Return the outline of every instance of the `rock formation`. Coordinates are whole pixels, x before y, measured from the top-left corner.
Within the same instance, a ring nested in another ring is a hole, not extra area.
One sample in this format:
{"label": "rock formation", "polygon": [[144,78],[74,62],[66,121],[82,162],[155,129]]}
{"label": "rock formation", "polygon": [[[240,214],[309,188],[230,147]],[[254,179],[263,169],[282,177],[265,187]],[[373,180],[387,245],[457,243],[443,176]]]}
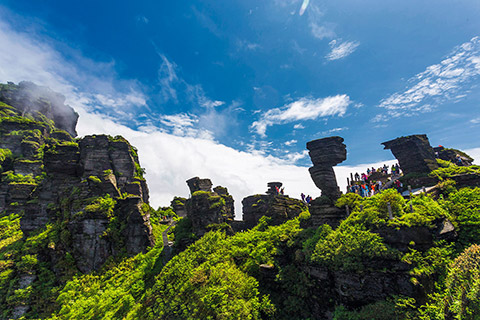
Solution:
{"label": "rock formation", "polygon": [[[443,146],[433,147],[433,150],[436,157],[442,160],[449,161],[457,165],[462,166],[469,166],[473,164],[474,159],[465,153],[459,150],[448,148],[444,148]],[[461,162],[458,161],[458,158],[460,158]]]}
{"label": "rock formation", "polygon": [[390,149],[397,160],[404,174],[415,173],[428,173],[438,168],[438,165],[436,161],[435,154],[426,135],[414,135],[398,138],[382,143],[385,147],[385,149]]}
{"label": "rock formation", "polygon": [[317,187],[322,190],[322,196],[325,196],[334,201],[341,195],[332,166],[334,166],[342,162],[346,159],[346,147],[343,143],[344,139],[340,137],[336,136],[311,141],[307,143],[307,147],[312,162],[314,166],[308,169],[312,178],[312,179]]}
{"label": "rock formation", "polygon": [[227,188],[219,186],[215,187],[213,192],[211,188],[212,184],[211,179],[202,179],[195,177],[188,180],[187,181],[191,194],[191,198],[186,201],[186,215],[191,220],[193,233],[198,236],[201,236],[207,232],[211,226],[233,221],[234,217],[234,201],[232,196],[228,192]]}
{"label": "rock formation", "polygon": [[[76,115],[71,108],[63,105],[64,98],[54,93],[29,83],[22,83],[18,86],[10,85],[0,87],[0,98],[23,107],[17,108],[0,103],[0,147],[1,154],[0,211],[19,214],[21,228],[25,236],[44,230],[48,226],[56,225],[62,235],[49,252],[49,259],[55,261],[67,252],[73,256],[77,268],[83,272],[97,271],[109,257],[118,253],[137,254],[153,244],[149,216],[142,211],[143,204],[148,202],[148,189],[139,164],[135,149],[122,137],[113,138],[105,135],[87,136],[79,140],[73,140],[69,133],[53,125],[49,118],[71,133],[75,133]],[[18,95],[13,95],[12,90],[18,90]],[[46,117],[37,112],[46,112]]]}
{"label": "rock formation", "polygon": [[10,82],[7,84],[0,84],[0,101],[14,107],[19,111],[21,115],[29,114],[38,121],[45,117],[53,121],[56,128],[64,130],[74,137],[76,136],[76,126],[78,118],[78,114],[69,106],[65,105],[65,97],[62,95],[53,91],[46,87],[38,86],[31,82],[23,81],[16,85]]}
{"label": "rock formation", "polygon": [[272,182],[268,184],[267,195],[254,195],[246,197],[242,200],[243,210],[243,228],[248,229],[254,227],[263,215],[271,218],[269,224],[276,225],[283,223],[288,220],[297,217],[301,212],[306,210],[306,205],[301,200],[289,198],[288,196],[277,194],[275,187],[282,187],[282,182]]}

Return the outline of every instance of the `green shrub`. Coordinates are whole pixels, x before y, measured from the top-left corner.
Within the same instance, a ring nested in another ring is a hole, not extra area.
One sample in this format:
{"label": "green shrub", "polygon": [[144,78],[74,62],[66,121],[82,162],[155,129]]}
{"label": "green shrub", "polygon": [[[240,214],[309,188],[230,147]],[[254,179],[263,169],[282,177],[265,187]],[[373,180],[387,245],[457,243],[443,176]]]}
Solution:
{"label": "green shrub", "polygon": [[324,265],[333,269],[341,269],[347,271],[360,271],[369,268],[369,261],[375,258],[393,258],[397,257],[397,253],[393,250],[387,247],[383,242],[380,236],[371,232],[359,225],[353,225],[343,224],[335,230],[327,234],[324,238],[320,238],[315,247],[312,257],[312,261]]}
{"label": "green shrub", "polygon": [[480,166],[475,165],[469,166],[464,166],[450,165],[452,166],[440,168],[435,170],[430,173],[430,176],[434,177],[440,180],[441,181],[445,179],[450,178],[456,175],[465,174],[480,174]]}
{"label": "green shrub", "polygon": [[99,213],[111,218],[113,217],[113,213],[116,202],[108,193],[107,195],[103,197],[99,197],[93,200],[90,204],[85,207],[85,211],[91,213]]}

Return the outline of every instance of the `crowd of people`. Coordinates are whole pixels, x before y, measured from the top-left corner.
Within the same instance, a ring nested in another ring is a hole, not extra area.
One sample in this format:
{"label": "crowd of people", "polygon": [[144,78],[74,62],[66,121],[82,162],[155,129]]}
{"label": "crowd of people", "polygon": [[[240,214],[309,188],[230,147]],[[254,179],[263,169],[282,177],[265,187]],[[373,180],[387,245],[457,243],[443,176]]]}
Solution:
{"label": "crowd of people", "polygon": [[[381,167],[376,169],[375,167],[367,168],[366,173],[355,173],[355,175],[351,175],[354,179],[350,183],[348,187],[347,192],[356,193],[363,197],[369,197],[374,195],[380,192],[384,186],[381,178],[387,179],[389,175],[389,168],[391,180],[401,175],[401,170],[398,163],[394,164],[390,167],[385,164]],[[394,181],[393,185],[400,193],[403,187],[402,183],[398,180]],[[380,176],[374,175],[376,173],[380,173]],[[378,180],[373,180],[374,177]]]}

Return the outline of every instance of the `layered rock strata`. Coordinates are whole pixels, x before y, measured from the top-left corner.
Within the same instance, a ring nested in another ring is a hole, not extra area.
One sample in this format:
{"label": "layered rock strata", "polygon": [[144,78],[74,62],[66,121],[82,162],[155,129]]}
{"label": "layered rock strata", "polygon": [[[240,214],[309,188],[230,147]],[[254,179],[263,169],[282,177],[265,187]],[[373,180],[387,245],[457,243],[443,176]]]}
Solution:
{"label": "layered rock strata", "polygon": [[[69,133],[56,127],[46,118],[37,113],[37,101],[25,93],[25,97],[8,98],[17,103],[25,102],[26,106],[21,110],[5,104],[0,105],[0,167],[1,171],[0,192],[0,211],[8,214],[15,213],[20,215],[20,227],[26,237],[55,226],[62,235],[49,253],[51,260],[55,261],[68,252],[74,258],[77,268],[83,272],[89,272],[100,268],[107,258],[120,252],[135,254],[145,250],[148,246],[153,245],[149,216],[143,212],[142,205],[148,202],[148,189],[139,164],[135,149],[124,139],[120,137],[113,138],[104,135],[88,136],[78,140],[73,140]],[[59,104],[63,99],[53,96],[54,101],[42,100],[50,113],[57,121],[56,115],[63,114]],[[76,119],[68,125],[64,123],[65,127],[73,126]],[[33,111],[38,118],[32,116]],[[70,108],[65,114],[69,114]]]}
{"label": "layered rock strata", "polygon": [[398,138],[382,143],[386,149],[390,149],[397,160],[404,174],[415,173],[428,173],[438,168],[438,166],[433,148],[432,148],[426,135],[422,134],[423,135],[414,135]]}
{"label": "layered rock strata", "polygon": [[336,136],[311,141],[307,143],[307,148],[309,151],[309,155],[314,166],[308,169],[315,184],[322,192],[322,196],[326,196],[333,201],[337,199],[341,196],[341,193],[338,186],[333,168],[336,165],[342,162],[346,159],[346,147],[343,143],[344,139],[340,137]]}
{"label": "layered rock strata", "polygon": [[191,197],[187,200],[185,205],[187,218],[188,217],[192,224],[192,229],[196,236],[201,236],[210,230],[213,226],[225,223],[230,223],[234,218],[234,202],[233,198],[228,192],[227,188],[219,186],[215,187],[213,192],[211,188],[212,184],[211,179],[201,179],[196,177],[186,180],[191,192]]}
{"label": "layered rock strata", "polygon": [[76,136],[76,127],[78,115],[71,106],[65,105],[65,97],[62,95],[53,91],[46,87],[38,86],[31,82],[24,81],[16,85],[10,82],[7,84],[0,84],[0,101],[17,109],[22,115],[29,114],[37,120],[40,120],[45,117],[53,121],[56,128],[64,130],[74,137]]}
{"label": "layered rock strata", "polygon": [[[244,229],[249,229],[257,225],[260,219],[265,216],[270,218],[269,224],[276,225],[283,223],[298,216],[301,212],[306,210],[306,204],[300,200],[291,198],[285,195],[279,195],[276,190],[282,186],[282,182],[270,182],[268,185],[267,195],[263,195],[259,194],[246,197],[242,200],[243,210],[243,223],[241,226]],[[240,229],[240,226],[235,227]]]}

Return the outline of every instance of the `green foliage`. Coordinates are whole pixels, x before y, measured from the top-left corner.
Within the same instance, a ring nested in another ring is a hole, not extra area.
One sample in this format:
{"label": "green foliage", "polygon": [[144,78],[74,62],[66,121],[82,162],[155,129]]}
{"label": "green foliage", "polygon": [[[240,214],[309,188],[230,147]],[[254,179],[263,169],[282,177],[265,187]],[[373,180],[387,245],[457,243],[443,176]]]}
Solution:
{"label": "green foliage", "polygon": [[453,313],[457,319],[477,319],[480,314],[480,245],[472,245],[463,252],[452,264],[449,271],[446,282],[447,288],[447,296],[452,299],[448,302],[448,310]]}
{"label": "green foliage", "polygon": [[116,202],[109,194],[108,194],[103,197],[99,197],[94,199],[90,204],[85,207],[85,211],[88,213],[98,213],[106,216],[107,217],[111,218],[113,217],[113,213]]}
{"label": "green foliage", "polygon": [[173,230],[173,233],[175,241],[175,247],[177,248],[184,249],[184,245],[192,243],[193,241],[197,239],[197,238],[193,232],[191,220],[186,217],[179,220]]}
{"label": "green foliage", "polygon": [[12,154],[11,150],[7,149],[1,149],[0,147],[0,163],[4,162],[7,158],[12,158]]}
{"label": "green foliage", "polygon": [[125,259],[117,264],[111,264],[101,272],[78,276],[69,281],[60,292],[56,302],[60,307],[51,318],[54,319],[137,319],[146,317],[137,313],[143,303],[147,291],[151,286],[162,265],[159,262],[163,246],[159,245],[145,254],[139,254],[134,257]]}
{"label": "green foliage", "polygon": [[455,166],[455,164],[449,161],[444,160],[440,159],[437,158],[436,160],[438,165],[439,165],[440,168],[446,168],[450,167]]}
{"label": "green foliage", "polygon": [[[9,318],[14,307],[20,305],[27,304],[32,308],[27,314],[27,318],[46,318],[56,306],[54,302],[60,286],[59,282],[76,270],[73,264],[68,262],[65,256],[59,255],[55,268],[60,277],[56,276],[53,272],[53,267],[51,263],[40,259],[40,255],[47,250],[53,250],[61,241],[60,235],[66,226],[59,224],[47,224],[45,228],[36,231],[25,239],[20,229],[20,216],[12,214],[0,217],[0,317]],[[20,277],[35,275],[37,280],[32,283],[21,290],[19,286]]]}
{"label": "green foliage", "polygon": [[465,174],[480,174],[480,166],[475,165],[469,166],[462,166],[452,165],[448,167],[443,167],[435,170],[430,173],[430,176],[434,177],[440,180],[441,181],[445,179],[450,178],[456,175]]}
{"label": "green foliage", "polygon": [[320,238],[316,245],[311,258],[313,262],[335,269],[341,269],[347,271],[361,271],[369,268],[369,261],[375,258],[381,258],[392,259],[397,257],[398,255],[394,250],[389,248],[383,243],[382,238],[378,235],[373,233],[358,225],[353,225],[343,224],[335,230],[331,232],[325,229]]}
{"label": "green foliage", "polygon": [[101,184],[102,182],[102,180],[96,176],[91,175],[91,176],[88,177],[88,181],[89,180],[97,184]]}
{"label": "green foliage", "polygon": [[344,207],[347,205],[349,206],[350,210],[353,210],[361,204],[363,199],[361,196],[355,193],[347,193],[343,195],[336,201],[335,205],[340,208]]}
{"label": "green foliage", "polygon": [[391,299],[378,301],[364,306],[356,310],[348,310],[342,305],[336,307],[333,317],[334,320],[382,320],[401,319],[405,320],[410,319],[417,319],[417,315],[415,301],[413,298],[395,296]]}
{"label": "green foliage", "polygon": [[25,176],[21,174],[16,174],[12,171],[7,171],[2,174],[2,181],[9,183],[17,183],[32,184],[36,184],[37,182],[33,176],[32,174],[25,175]]}
{"label": "green foliage", "polygon": [[468,188],[463,188],[458,191],[450,193],[446,199],[441,202],[443,208],[445,208],[449,213],[453,221],[452,221],[458,228],[460,251],[467,247],[471,244],[480,242],[480,188],[476,188],[472,189]]}
{"label": "green foliage", "polygon": [[441,207],[438,203],[430,197],[426,196],[422,194],[422,195],[413,197],[409,204],[411,204],[413,208],[413,212],[408,208],[403,209],[406,213],[396,219],[389,221],[388,225],[393,226],[404,226],[408,227],[417,226],[427,226],[432,228],[435,227],[434,220],[441,218],[449,217],[448,212]]}
{"label": "green foliage", "polygon": [[453,261],[449,267],[445,283],[445,288],[430,295],[430,301],[421,307],[420,311],[422,320],[443,320],[448,319],[471,320],[477,320],[480,313],[480,245],[472,245],[463,252]]}
{"label": "green foliage", "polygon": [[226,204],[225,200],[223,197],[219,196],[210,196],[208,199],[210,203],[210,207],[208,208],[212,209],[210,210],[224,207]]}

